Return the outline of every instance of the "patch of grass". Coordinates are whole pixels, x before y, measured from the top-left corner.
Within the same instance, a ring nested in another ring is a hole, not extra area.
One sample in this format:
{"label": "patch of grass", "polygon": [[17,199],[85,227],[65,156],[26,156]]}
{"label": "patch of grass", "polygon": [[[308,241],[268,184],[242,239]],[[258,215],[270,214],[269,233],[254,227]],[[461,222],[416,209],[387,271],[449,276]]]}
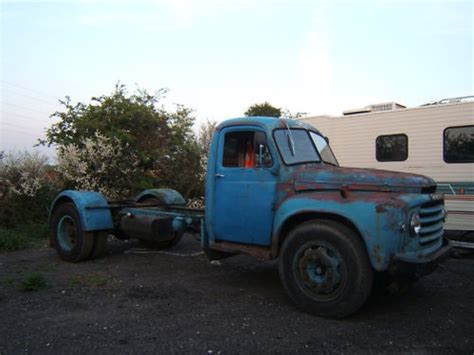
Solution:
{"label": "patch of grass", "polygon": [[2,285],[6,287],[13,287],[15,284],[15,280],[11,277],[6,277],[8,278],[4,278],[1,282]]}
{"label": "patch of grass", "polygon": [[95,273],[91,273],[89,274],[82,274],[73,276],[69,281],[69,285],[72,286],[82,285],[83,286],[104,286],[108,284],[110,280],[109,279],[109,278],[103,275]]}
{"label": "patch of grass", "polygon": [[28,244],[28,238],[23,234],[14,229],[6,229],[0,228],[0,251],[13,251],[21,249],[26,248]]}
{"label": "patch of grass", "polygon": [[47,224],[26,224],[12,228],[8,228],[0,227],[0,251],[13,251],[26,248],[32,246],[38,245],[41,240],[47,237],[48,232],[48,228]]}
{"label": "patch of grass", "polygon": [[44,290],[48,288],[48,284],[46,280],[42,274],[37,272],[32,272],[26,277],[22,280],[20,282],[18,285],[18,290],[24,292],[30,292]]}
{"label": "patch of grass", "polygon": [[49,228],[47,223],[29,223],[18,227],[16,227],[24,233],[28,234],[31,238],[40,239],[42,239],[47,238],[48,234]]}

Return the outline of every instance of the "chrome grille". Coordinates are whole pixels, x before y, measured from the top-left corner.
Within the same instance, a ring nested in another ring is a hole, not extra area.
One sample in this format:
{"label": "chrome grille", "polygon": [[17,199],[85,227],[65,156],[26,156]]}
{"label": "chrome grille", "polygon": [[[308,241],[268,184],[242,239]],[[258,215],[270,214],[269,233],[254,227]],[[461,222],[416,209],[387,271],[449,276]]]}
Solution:
{"label": "chrome grille", "polygon": [[444,223],[443,219],[444,217],[444,204],[440,201],[432,201],[421,206],[419,213],[421,223],[421,227],[419,235],[419,243],[424,246],[431,245],[442,241],[443,233],[444,235],[443,227]]}

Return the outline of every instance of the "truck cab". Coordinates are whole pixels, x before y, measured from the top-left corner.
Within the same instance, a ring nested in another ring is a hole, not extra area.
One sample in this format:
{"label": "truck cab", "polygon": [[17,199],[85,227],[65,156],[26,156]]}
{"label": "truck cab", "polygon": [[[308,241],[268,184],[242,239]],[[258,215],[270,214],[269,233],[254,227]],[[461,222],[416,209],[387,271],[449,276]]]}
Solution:
{"label": "truck cab", "polygon": [[[324,299],[326,307],[336,291],[356,273],[370,275],[364,283],[372,285],[374,274],[389,274],[413,279],[430,272],[435,264],[448,255],[450,247],[443,237],[443,226],[446,215],[443,196],[436,193],[436,182],[425,176],[379,170],[340,167],[325,137],[315,128],[300,121],[262,117],[251,117],[224,121],[217,129],[212,141],[208,165],[206,187],[205,234],[202,240],[204,249],[246,253],[265,259],[280,258],[280,274],[290,296],[298,304],[308,305],[304,295]],[[370,292],[367,285],[358,290],[363,294]],[[352,253],[352,261],[345,260],[345,254]],[[358,265],[348,265],[356,260]],[[316,307],[321,315],[321,307]]]}

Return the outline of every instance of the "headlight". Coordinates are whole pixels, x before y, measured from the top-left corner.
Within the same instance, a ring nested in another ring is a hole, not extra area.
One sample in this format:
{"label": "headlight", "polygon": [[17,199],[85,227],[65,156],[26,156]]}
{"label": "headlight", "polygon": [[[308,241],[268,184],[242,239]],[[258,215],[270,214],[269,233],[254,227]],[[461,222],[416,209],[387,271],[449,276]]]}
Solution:
{"label": "headlight", "polygon": [[411,233],[415,236],[418,235],[421,229],[421,223],[420,218],[418,213],[414,213],[411,218],[410,221],[410,229]]}

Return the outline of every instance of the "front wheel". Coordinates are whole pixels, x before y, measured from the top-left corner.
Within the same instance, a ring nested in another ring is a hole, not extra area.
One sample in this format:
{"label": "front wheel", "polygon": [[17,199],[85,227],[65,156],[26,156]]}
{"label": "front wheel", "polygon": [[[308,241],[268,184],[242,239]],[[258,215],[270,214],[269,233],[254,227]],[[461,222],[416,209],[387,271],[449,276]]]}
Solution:
{"label": "front wheel", "polygon": [[356,312],[364,303],[370,294],[373,280],[373,272],[370,266],[367,253],[361,240],[352,230],[341,224],[331,221],[309,221],[295,228],[287,237],[283,244],[279,262],[280,278],[289,296],[296,305],[303,310],[320,316],[332,318],[341,318]]}

